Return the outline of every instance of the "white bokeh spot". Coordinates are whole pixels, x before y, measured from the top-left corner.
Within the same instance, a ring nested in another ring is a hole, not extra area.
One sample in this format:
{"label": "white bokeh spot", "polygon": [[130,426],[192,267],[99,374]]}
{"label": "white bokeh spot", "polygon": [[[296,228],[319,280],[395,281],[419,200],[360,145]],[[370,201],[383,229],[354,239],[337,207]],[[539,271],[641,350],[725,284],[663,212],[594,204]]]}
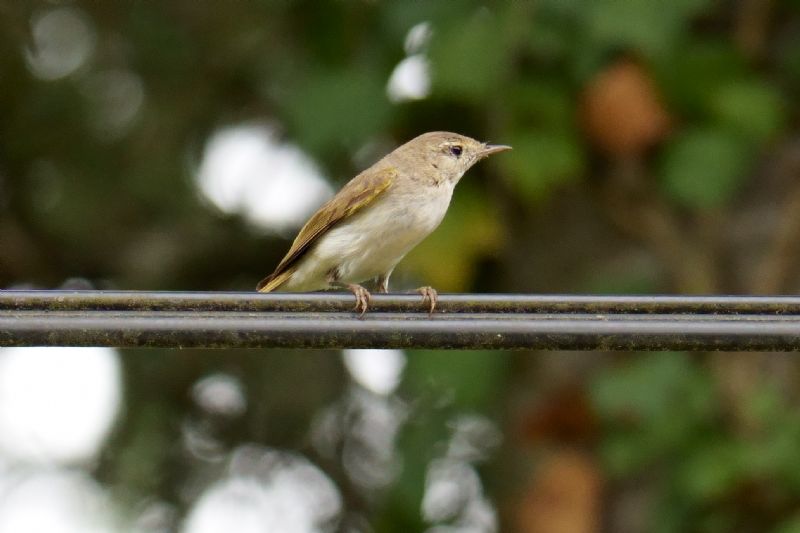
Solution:
{"label": "white bokeh spot", "polygon": [[354,381],[366,389],[380,395],[387,395],[392,393],[399,385],[406,362],[406,357],[403,351],[391,349],[348,349],[343,351],[343,360],[346,368]]}
{"label": "white bokeh spot", "polygon": [[6,477],[0,476],[0,533],[113,533],[117,530],[113,527],[108,499],[100,486],[86,474],[80,472],[56,470],[42,470]]}
{"label": "white bokeh spot", "polygon": [[40,79],[55,80],[69,75],[84,65],[94,52],[96,38],[91,23],[83,11],[72,7],[61,7],[35,14],[31,21],[32,47],[25,51],[25,58],[32,73]]}
{"label": "white bokeh spot", "polygon": [[429,95],[431,86],[430,75],[430,67],[427,58],[422,54],[416,54],[404,58],[395,68],[390,76],[387,86],[387,93],[390,100],[396,103],[412,100],[418,100],[423,99]]}
{"label": "white bokeh spot", "polygon": [[108,142],[121,138],[127,133],[137,117],[145,99],[144,85],[142,79],[135,73],[129,70],[121,69],[112,69],[90,74],[83,83],[83,92],[91,104],[89,120],[95,132],[101,140]]}
{"label": "white bokeh spot", "polygon": [[0,454],[14,461],[37,463],[72,463],[88,460],[97,454],[115,419],[120,405],[121,389],[120,368],[117,351],[109,348],[7,348],[0,350]]}
{"label": "white bokeh spot", "polygon": [[271,127],[251,124],[224,128],[213,134],[207,143],[201,163],[196,175],[196,180],[202,194],[223,212],[241,214],[252,224],[260,228],[278,232],[300,226],[312,212],[331,196],[333,191],[312,160],[296,145],[280,141]]}
{"label": "white bokeh spot", "polygon": [[432,36],[433,32],[431,24],[427,21],[423,21],[413,26],[406,35],[404,43],[404,47],[406,54],[411,55],[419,53],[426,47]]}
{"label": "white bokeh spot", "polygon": [[205,377],[196,383],[192,389],[192,397],[197,404],[208,413],[224,416],[237,416],[243,414],[247,407],[247,401],[241,382],[233,376],[221,373],[217,373]]}
{"label": "white bokeh spot", "polygon": [[287,533],[309,533],[326,531],[341,511],[342,506],[341,497],[336,487],[325,474],[301,455],[248,445],[236,449],[231,460],[231,476],[212,485],[192,507],[182,529],[182,533],[216,533],[223,531],[242,533],[261,533],[268,531]]}

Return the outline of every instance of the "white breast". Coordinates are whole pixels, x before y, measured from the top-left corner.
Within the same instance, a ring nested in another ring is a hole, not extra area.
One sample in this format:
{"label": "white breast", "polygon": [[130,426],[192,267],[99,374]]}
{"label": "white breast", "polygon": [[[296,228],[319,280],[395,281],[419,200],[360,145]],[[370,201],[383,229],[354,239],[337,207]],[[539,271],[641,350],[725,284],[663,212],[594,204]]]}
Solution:
{"label": "white breast", "polygon": [[348,220],[339,224],[322,237],[301,261],[291,280],[285,285],[284,289],[301,291],[322,289],[328,287],[327,278],[334,268],[338,273],[340,282],[359,283],[389,272],[415,246],[438,226],[447,211],[453,190],[452,184],[446,182],[440,185],[423,190],[417,188],[406,192],[394,189]]}

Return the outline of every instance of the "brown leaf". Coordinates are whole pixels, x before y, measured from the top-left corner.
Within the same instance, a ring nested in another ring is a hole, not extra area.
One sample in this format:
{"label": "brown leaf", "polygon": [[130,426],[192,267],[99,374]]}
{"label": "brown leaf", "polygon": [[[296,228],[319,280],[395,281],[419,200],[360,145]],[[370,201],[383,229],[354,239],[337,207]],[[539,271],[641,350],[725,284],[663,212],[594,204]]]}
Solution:
{"label": "brown leaf", "polygon": [[654,82],[644,68],[634,61],[626,59],[616,63],[595,76],[585,88],[580,108],[580,120],[587,136],[597,147],[611,156],[622,157],[638,154],[661,140],[668,134],[671,120],[668,112],[662,102]]}
{"label": "brown leaf", "polygon": [[521,423],[521,430],[523,438],[530,443],[535,443],[544,441],[579,445],[593,442],[597,434],[597,419],[584,389],[578,385],[566,385],[550,393],[542,404],[528,411],[524,416]]}
{"label": "brown leaf", "polygon": [[602,483],[601,472],[591,456],[582,452],[566,451],[562,450],[553,455],[537,469],[526,492],[521,500],[516,514],[518,531],[522,533],[591,533],[600,530],[601,521]]}

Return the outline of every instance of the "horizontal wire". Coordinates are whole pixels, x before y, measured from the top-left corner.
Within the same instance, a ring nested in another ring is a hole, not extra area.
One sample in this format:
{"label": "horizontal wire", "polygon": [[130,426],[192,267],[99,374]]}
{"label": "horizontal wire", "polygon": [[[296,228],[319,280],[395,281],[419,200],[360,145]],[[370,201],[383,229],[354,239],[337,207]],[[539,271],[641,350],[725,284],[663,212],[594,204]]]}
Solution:
{"label": "horizontal wire", "polygon": [[[184,292],[20,290],[0,291],[0,309],[97,310],[253,311],[288,311],[344,312],[353,310],[354,297],[348,292],[291,293],[219,292]],[[800,296],[684,296],[662,295],[649,296],[482,294],[439,294],[436,312],[449,313],[479,312],[492,313],[647,313],[782,314],[800,314]],[[370,312],[418,312],[426,309],[419,294],[372,294]]]}
{"label": "horizontal wire", "polygon": [[353,312],[354,300],[349,293],[273,294],[198,292],[43,291],[0,291],[0,346],[47,346],[185,347],[382,348],[618,350],[723,350],[800,351],[800,297],[678,296],[640,296],[504,295],[441,294],[435,314],[429,316],[418,295],[374,294],[369,311],[362,317]]}

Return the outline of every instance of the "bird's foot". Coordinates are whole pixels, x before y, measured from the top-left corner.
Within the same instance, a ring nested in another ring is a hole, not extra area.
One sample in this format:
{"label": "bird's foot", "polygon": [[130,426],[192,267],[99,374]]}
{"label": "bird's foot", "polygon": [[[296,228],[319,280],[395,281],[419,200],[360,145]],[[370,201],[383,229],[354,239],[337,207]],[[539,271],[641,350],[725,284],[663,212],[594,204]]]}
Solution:
{"label": "bird's foot", "polygon": [[438,292],[433,288],[429,286],[424,286],[415,290],[422,295],[422,300],[423,304],[427,302],[430,304],[429,311],[429,315],[432,315],[435,309],[437,302],[438,296]]}
{"label": "bird's foot", "polygon": [[363,316],[366,311],[367,311],[371,297],[370,293],[363,287],[357,284],[347,284],[347,288],[355,295],[356,303],[354,310],[359,313],[359,316]]}

